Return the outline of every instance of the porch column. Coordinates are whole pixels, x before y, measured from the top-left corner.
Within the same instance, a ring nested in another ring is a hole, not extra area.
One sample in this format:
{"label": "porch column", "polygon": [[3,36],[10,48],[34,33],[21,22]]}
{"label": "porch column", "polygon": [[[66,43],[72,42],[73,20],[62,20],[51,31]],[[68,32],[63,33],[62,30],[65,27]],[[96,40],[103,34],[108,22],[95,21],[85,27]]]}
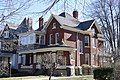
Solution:
{"label": "porch column", "polygon": [[37,61],[36,54],[33,54],[33,68],[36,69],[36,65]]}

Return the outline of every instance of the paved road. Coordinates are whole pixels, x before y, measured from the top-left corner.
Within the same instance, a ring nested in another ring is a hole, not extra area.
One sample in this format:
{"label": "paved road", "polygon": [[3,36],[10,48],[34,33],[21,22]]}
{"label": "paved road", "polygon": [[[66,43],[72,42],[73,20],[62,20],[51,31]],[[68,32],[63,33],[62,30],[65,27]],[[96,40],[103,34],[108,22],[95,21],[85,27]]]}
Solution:
{"label": "paved road", "polygon": [[[53,77],[50,79],[55,80],[67,79],[74,78],[93,78],[93,76],[92,75],[89,75],[85,76],[75,76],[63,77]],[[48,78],[32,78],[30,79],[21,79],[24,80],[48,80]]]}

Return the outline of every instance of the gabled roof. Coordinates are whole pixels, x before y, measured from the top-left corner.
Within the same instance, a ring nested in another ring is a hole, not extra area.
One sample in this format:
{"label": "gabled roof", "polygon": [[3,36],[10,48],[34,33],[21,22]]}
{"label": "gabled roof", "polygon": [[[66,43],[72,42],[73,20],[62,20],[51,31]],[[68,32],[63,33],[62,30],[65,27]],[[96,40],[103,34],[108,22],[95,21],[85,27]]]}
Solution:
{"label": "gabled roof", "polygon": [[76,28],[83,30],[86,30],[90,28],[90,27],[94,21],[95,20],[87,20],[89,21],[80,22],[80,23]]}
{"label": "gabled roof", "polygon": [[[87,31],[91,29],[91,25],[92,27],[94,23],[95,24],[99,32],[101,33],[100,28],[99,29],[96,22],[93,18],[93,20],[89,20],[87,21],[81,22],[77,19],[70,15],[70,14],[64,12],[59,15],[54,15],[52,14],[47,23],[45,27],[45,29],[46,29],[54,17],[58,22],[59,22],[62,27],[60,27],[66,29],[71,30],[73,27],[75,31],[77,29],[78,29],[77,32],[83,31],[81,32],[86,31]],[[69,27],[70,29],[68,29]],[[74,30],[72,30],[72,31],[73,31]],[[79,30],[81,31],[78,31]]]}
{"label": "gabled roof", "polygon": [[[17,36],[14,34],[15,30],[10,28],[9,27],[7,23],[6,25],[2,31],[1,32],[0,37],[1,41],[2,39],[7,40],[17,40]],[[9,31],[9,38],[4,38],[4,31]]]}
{"label": "gabled roof", "polygon": [[21,23],[16,30],[16,34],[21,33],[27,32],[29,30],[27,24],[27,19],[25,17],[24,19]]}

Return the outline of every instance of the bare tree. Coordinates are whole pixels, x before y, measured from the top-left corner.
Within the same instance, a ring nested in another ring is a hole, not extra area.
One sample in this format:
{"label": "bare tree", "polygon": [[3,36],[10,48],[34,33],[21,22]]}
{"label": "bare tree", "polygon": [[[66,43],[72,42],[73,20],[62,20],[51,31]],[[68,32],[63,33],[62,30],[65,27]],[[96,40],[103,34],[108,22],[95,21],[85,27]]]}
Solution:
{"label": "bare tree", "polygon": [[[106,40],[110,46],[111,50],[114,63],[113,63],[114,70],[116,74],[116,66],[114,66],[115,63],[120,59],[120,50],[119,52],[120,48],[120,1],[118,0],[94,0],[94,2],[93,0],[89,6],[90,7],[91,7],[88,11],[87,9],[87,13],[89,13],[88,15],[92,17],[93,18],[97,18],[98,21],[99,19],[99,23],[101,27],[102,31],[104,34],[104,36]],[[116,65],[119,66],[120,66],[120,65]],[[116,78],[115,80],[117,80]]]}
{"label": "bare tree", "polygon": [[33,0],[0,0],[0,25],[4,25],[4,23],[9,23],[19,18],[19,16],[20,18],[22,14],[23,15],[25,11],[29,8],[32,3]]}

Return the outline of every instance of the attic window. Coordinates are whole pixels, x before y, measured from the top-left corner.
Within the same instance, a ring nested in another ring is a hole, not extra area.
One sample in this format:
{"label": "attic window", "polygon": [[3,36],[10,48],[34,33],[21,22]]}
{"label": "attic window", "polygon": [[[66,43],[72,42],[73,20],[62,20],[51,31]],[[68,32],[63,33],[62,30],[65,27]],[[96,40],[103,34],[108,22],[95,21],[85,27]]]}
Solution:
{"label": "attic window", "polygon": [[52,29],[55,29],[56,27],[56,23],[54,21]]}
{"label": "attic window", "polygon": [[9,38],[9,31],[5,31],[4,34],[4,38]]}

